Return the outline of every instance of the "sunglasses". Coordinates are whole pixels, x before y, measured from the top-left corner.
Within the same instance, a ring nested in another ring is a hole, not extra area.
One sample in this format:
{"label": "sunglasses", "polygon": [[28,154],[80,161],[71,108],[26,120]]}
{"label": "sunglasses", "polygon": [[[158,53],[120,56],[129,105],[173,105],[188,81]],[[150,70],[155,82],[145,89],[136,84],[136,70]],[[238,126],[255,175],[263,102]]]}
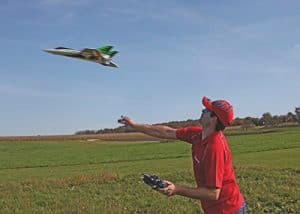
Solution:
{"label": "sunglasses", "polygon": [[205,113],[212,112],[208,109],[204,109],[203,108],[202,113]]}

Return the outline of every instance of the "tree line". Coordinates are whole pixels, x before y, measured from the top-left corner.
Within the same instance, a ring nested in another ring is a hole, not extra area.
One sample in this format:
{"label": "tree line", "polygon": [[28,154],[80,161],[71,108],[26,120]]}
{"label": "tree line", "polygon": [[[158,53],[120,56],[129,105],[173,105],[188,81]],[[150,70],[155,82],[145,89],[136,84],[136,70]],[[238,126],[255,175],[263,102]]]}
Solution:
{"label": "tree line", "polygon": [[[290,112],[289,112],[285,115],[272,115],[271,113],[267,112],[260,117],[261,118],[252,117],[238,118],[240,117],[235,118],[231,125],[232,126],[239,126],[243,129],[247,129],[251,127],[259,126],[270,127],[275,127],[287,125],[299,122],[297,119],[296,115]],[[96,130],[84,130],[78,131],[74,134],[79,135],[97,134],[112,133],[119,133],[134,132],[134,130],[129,127],[121,126],[120,126],[116,128],[108,128]],[[158,125],[166,125],[174,128],[178,128],[185,127],[193,125],[199,125],[199,119],[187,119],[189,120],[181,121],[173,121],[162,123],[155,124]]]}

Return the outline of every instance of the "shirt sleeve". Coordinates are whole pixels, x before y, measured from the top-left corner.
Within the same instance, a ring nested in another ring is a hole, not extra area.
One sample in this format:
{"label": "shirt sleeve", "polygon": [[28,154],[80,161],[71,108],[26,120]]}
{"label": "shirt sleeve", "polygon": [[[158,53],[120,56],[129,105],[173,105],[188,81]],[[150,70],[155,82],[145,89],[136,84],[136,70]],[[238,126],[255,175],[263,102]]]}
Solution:
{"label": "shirt sleeve", "polygon": [[207,149],[204,166],[205,166],[205,182],[207,187],[212,187],[221,188],[222,186],[224,173],[225,161],[225,152],[222,145],[222,142],[216,142],[212,145],[208,145],[210,148]]}
{"label": "shirt sleeve", "polygon": [[193,142],[197,136],[199,138],[202,132],[202,128],[199,126],[190,126],[192,127],[180,128],[176,130],[176,135],[177,139],[188,142],[189,143],[193,143]]}

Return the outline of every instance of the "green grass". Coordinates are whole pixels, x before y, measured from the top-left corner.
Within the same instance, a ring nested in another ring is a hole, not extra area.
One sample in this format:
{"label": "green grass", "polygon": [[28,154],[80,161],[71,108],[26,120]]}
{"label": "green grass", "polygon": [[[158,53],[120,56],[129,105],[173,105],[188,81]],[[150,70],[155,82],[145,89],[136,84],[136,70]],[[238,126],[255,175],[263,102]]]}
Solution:
{"label": "green grass", "polygon": [[[155,173],[166,179],[190,186],[194,186],[190,149],[190,145],[182,142],[113,142],[61,141],[53,141],[0,142],[0,213],[195,213],[200,212],[198,201],[178,196],[168,198],[152,190],[143,184],[140,179],[141,173]],[[264,133],[236,135],[227,137],[232,151],[236,174],[241,190],[247,199],[248,213],[297,213],[300,209],[300,166],[300,127],[277,129]]]}

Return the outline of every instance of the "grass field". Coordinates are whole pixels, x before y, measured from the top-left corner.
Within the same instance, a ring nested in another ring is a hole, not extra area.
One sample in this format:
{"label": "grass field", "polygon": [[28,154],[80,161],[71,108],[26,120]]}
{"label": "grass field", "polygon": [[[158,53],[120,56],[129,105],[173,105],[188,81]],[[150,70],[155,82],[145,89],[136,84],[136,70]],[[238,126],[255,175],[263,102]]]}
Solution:
{"label": "grass field", "polygon": [[[14,139],[0,142],[0,213],[197,213],[201,212],[198,201],[178,196],[168,198],[152,190],[142,183],[140,178],[142,173],[154,173],[165,179],[190,186],[194,186],[190,149],[190,145],[179,141],[171,142],[165,141],[159,142],[138,142],[128,141],[110,142],[98,140],[91,141],[83,140],[71,140],[25,141]],[[274,129],[269,132],[249,133],[244,132],[240,135],[236,134],[228,137],[233,156],[237,179],[241,189],[246,198],[248,207],[248,213],[300,213],[300,127]]]}

